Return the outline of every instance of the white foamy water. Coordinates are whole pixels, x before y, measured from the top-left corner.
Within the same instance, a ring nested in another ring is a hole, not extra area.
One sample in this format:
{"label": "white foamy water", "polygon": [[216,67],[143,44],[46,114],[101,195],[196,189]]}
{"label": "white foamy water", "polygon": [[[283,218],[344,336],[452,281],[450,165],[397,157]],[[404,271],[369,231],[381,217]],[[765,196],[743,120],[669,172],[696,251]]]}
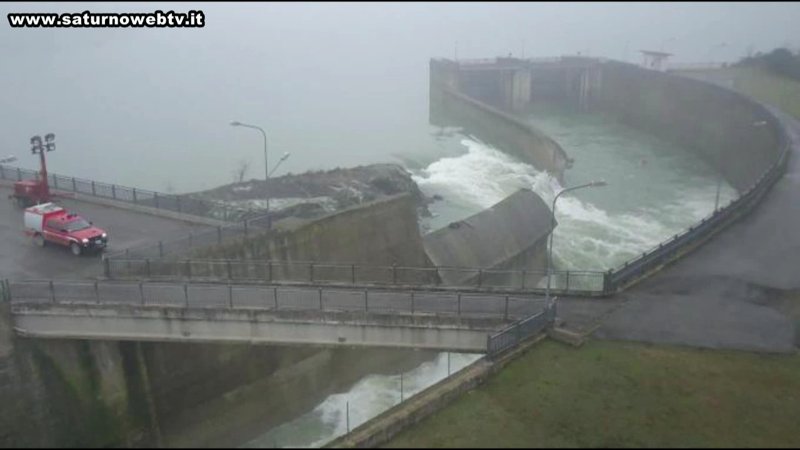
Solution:
{"label": "white foamy water", "polygon": [[[331,440],[346,433],[348,429],[348,423],[351,430],[399,403],[401,399],[401,374],[394,375],[368,375],[355,384],[348,392],[331,395],[312,411],[292,421],[275,428],[244,445],[243,448],[275,448],[292,447],[315,448],[324,445]],[[434,360],[426,362],[414,369],[402,374],[402,396],[405,400],[448,376],[448,356],[450,373],[454,373],[479,359],[479,354],[439,353]]]}
{"label": "white foamy water", "polygon": [[[673,185],[628,186],[629,192],[635,195],[638,188],[662,191],[658,202],[650,202],[651,194],[638,204],[625,199],[634,205],[627,211],[608,211],[581,197],[580,190],[559,197],[556,212],[557,227],[554,234],[553,249],[555,264],[558,268],[582,270],[607,270],[647,250],[711,213],[713,208],[716,185],[707,179],[707,183]],[[444,199],[429,207],[436,216],[427,223],[429,231],[441,228],[451,222],[463,219],[497,203],[521,188],[531,188],[550,206],[554,197],[563,187],[552,176],[472,138],[465,138],[460,141],[467,151],[463,155],[444,158],[431,164],[412,177],[426,195],[440,195]],[[724,183],[721,195],[721,204],[725,203],[735,196],[734,190]],[[624,182],[624,176],[607,182]]]}

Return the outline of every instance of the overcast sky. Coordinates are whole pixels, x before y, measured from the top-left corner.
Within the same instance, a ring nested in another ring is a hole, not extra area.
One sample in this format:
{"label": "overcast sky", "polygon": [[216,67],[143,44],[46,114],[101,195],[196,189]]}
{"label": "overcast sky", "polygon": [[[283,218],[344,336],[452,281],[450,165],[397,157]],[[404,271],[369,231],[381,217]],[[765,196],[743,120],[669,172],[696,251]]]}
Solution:
{"label": "overcast sky", "polygon": [[[59,148],[52,157],[54,171],[163,189],[168,179],[180,190],[228,181],[237,159],[250,158],[259,165],[260,136],[227,126],[230,120],[252,121],[268,128],[273,161],[284,151],[293,151],[285,170],[297,171],[387,160],[392,153],[419,151],[426,145],[428,60],[432,57],[491,57],[499,55],[552,56],[577,53],[638,61],[638,49],[660,49],[674,53],[676,61],[736,60],[748,51],[768,50],[778,46],[800,47],[800,3],[371,3],[179,3],[2,3],[3,23],[0,27],[0,99],[0,157],[15,153],[23,166],[36,167],[27,147],[31,135],[54,131]],[[150,12],[158,9],[179,11],[204,10],[206,27],[197,29],[11,29],[4,16],[10,12]]]}

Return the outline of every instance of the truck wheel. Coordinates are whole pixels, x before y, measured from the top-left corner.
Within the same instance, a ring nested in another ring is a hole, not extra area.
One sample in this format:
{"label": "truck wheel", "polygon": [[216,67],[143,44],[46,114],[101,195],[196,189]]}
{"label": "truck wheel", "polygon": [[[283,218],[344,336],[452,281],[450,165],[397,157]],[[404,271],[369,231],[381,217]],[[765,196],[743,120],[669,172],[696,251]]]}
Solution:
{"label": "truck wheel", "polygon": [[74,242],[70,244],[70,249],[73,254],[73,255],[78,256],[81,254],[82,250],[80,246],[76,243]]}
{"label": "truck wheel", "polygon": [[44,247],[45,245],[45,240],[41,234],[37,234],[33,237],[33,241],[36,245],[40,247]]}

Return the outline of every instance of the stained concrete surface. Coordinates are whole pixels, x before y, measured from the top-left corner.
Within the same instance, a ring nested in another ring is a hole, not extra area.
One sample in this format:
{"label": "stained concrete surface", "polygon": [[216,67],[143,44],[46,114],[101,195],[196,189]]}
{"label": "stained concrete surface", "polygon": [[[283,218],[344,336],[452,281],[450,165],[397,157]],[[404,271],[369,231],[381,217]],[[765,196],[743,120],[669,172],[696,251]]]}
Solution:
{"label": "stained concrete surface", "polygon": [[559,314],[568,327],[593,334],[597,338],[643,341],[647,342],[771,352],[795,352],[799,345],[798,318],[789,316],[781,306],[776,294],[783,290],[800,289],[800,161],[797,156],[800,145],[800,122],[771,107],[789,129],[792,149],[786,174],[778,181],[753,212],[717,235],[690,255],[624,292],[607,300],[564,298],[559,301]]}
{"label": "stained concrete surface", "polygon": [[[76,257],[65,247],[50,245],[40,248],[34,245],[24,233],[23,220],[23,211],[6,197],[12,192],[10,188],[0,186],[0,277],[14,280],[52,278],[69,279],[99,276],[103,272],[100,253],[83,255]],[[80,214],[109,233],[109,245],[106,251],[111,252],[142,245],[149,245],[161,240],[185,236],[190,230],[199,231],[208,227],[107,206],[88,203],[67,199],[59,199],[56,203]]]}

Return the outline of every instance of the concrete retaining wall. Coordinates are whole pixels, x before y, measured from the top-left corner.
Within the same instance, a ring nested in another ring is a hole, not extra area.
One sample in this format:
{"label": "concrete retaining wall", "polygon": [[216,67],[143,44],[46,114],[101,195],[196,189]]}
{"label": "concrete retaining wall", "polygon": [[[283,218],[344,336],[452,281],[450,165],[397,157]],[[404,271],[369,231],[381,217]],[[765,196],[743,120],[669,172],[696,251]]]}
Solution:
{"label": "concrete retaining wall", "polygon": [[[411,267],[426,267],[431,265],[424,251],[418,225],[415,201],[409,194],[400,194],[389,198],[368,203],[326,216],[290,229],[279,230],[253,235],[197,251],[191,258],[257,260],[334,262],[346,262],[363,265],[390,266],[394,264]],[[263,265],[236,265],[234,278],[255,278],[266,277]],[[343,271],[320,267],[314,270],[318,279],[340,279]],[[289,271],[300,266],[284,267],[274,263],[273,270],[276,278],[292,279],[293,275]],[[203,273],[213,273],[224,279],[227,275],[226,266],[209,262],[208,267]],[[391,282],[392,272],[364,274],[371,280]],[[416,277],[429,277],[417,273]],[[407,279],[403,282],[421,281]]]}
{"label": "concrete retaining wall", "polygon": [[[475,93],[476,98],[463,91],[457,66],[447,61],[431,60],[430,67],[430,103],[431,123],[439,125],[456,125],[464,127],[479,138],[542,170],[547,170],[561,179],[569,163],[567,154],[557,143],[541,131],[524,121],[491,105],[501,105],[513,103],[515,98],[524,94],[529,98],[531,90],[513,89],[519,82],[510,81],[511,89],[504,89],[501,82],[496,90],[482,91]],[[497,83],[490,78],[502,75],[492,72],[487,72],[492,86]],[[516,97],[509,99],[504,98],[508,94]],[[500,95],[501,99],[491,100]]]}
{"label": "concrete retaining wall", "polygon": [[[434,266],[473,267],[488,269],[506,269],[536,271],[545,271],[546,243],[552,228],[550,209],[538,195],[529,189],[521,189],[486,210],[427,235],[423,239],[425,250]],[[444,284],[456,285],[475,284],[471,281],[477,276],[474,272],[443,271],[441,275]],[[482,274],[482,281],[489,285],[500,285],[521,286],[521,276],[517,275],[515,280],[507,279],[509,274]],[[535,284],[539,279],[525,280]]]}
{"label": "concrete retaining wall", "polygon": [[594,106],[601,111],[614,114],[624,123],[693,151],[722,173],[726,180],[741,192],[752,186],[762,173],[776,161],[779,155],[779,124],[768,111],[740,94],[709,83],[661,72],[648,70],[624,63],[608,62],[601,65],[602,82],[594,94]]}

